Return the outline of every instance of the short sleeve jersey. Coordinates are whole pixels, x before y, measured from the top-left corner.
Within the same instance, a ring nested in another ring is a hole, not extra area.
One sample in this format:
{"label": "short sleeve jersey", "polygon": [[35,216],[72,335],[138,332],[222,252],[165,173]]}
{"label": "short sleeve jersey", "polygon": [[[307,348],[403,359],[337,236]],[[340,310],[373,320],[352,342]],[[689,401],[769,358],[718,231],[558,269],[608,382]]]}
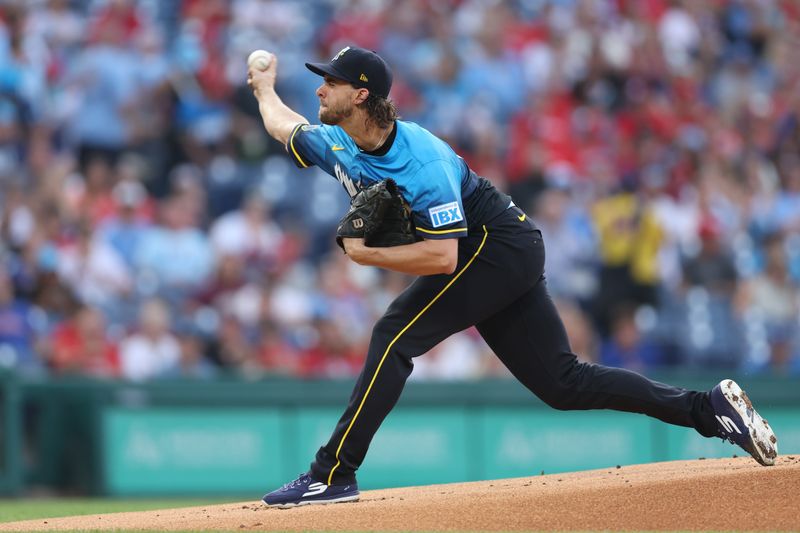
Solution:
{"label": "short sleeve jersey", "polygon": [[410,122],[396,121],[397,128],[392,145],[385,154],[377,155],[361,150],[344,130],[338,126],[298,124],[291,134],[286,148],[294,163],[301,167],[317,166],[338,179],[350,196],[380,180],[391,178],[395,180],[403,196],[410,206],[418,235],[429,240],[467,236],[468,222],[461,196],[475,188],[474,177],[465,162],[446,143],[418,125]]}

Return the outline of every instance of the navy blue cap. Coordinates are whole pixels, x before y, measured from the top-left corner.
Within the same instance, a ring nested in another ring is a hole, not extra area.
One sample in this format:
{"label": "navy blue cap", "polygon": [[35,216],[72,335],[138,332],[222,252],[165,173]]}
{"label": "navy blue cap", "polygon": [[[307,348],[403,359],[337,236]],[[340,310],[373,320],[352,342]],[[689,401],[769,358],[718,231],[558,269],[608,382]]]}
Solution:
{"label": "navy blue cap", "polygon": [[332,77],[346,81],[356,86],[368,89],[370,93],[384,98],[388,97],[392,83],[392,74],[386,62],[375,52],[354,46],[349,46],[344,48],[333,57],[329,63],[305,63],[306,67],[313,72],[321,76],[328,75]]}

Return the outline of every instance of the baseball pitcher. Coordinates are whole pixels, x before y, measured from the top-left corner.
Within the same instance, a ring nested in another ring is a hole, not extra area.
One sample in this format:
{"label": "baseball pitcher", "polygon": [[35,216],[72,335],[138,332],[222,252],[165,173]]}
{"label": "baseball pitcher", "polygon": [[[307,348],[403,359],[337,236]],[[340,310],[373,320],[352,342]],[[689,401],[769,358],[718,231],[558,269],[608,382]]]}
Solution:
{"label": "baseball pitcher", "polygon": [[289,156],[300,167],[317,166],[337,179],[353,200],[338,229],[337,240],[352,261],[419,276],[393,303],[374,327],[365,363],[349,402],[329,441],[320,448],[307,473],[262,498],[270,506],[284,507],[358,500],[356,473],[379,426],[395,404],[413,367],[413,360],[455,332],[474,326],[513,375],[544,402],[560,410],[611,409],[645,414],[671,424],[695,428],[702,436],[732,440],[763,465],[774,464],[778,442],[768,424],[760,417],[736,383],[725,379],[710,391],[690,391],[659,383],[627,370],[579,362],[571,350],[564,327],[547,290],[544,274],[545,247],[542,235],[530,218],[487,180],[475,174],[450,146],[415,123],[400,121],[389,97],[393,76],[386,62],[374,52],[348,45],[326,63],[306,63],[307,68],[323,78],[317,91],[320,125],[314,125],[284,104],[274,89],[278,65],[277,57],[269,58],[263,71],[251,66],[247,78],[257,100],[265,128],[272,137],[285,144]]}

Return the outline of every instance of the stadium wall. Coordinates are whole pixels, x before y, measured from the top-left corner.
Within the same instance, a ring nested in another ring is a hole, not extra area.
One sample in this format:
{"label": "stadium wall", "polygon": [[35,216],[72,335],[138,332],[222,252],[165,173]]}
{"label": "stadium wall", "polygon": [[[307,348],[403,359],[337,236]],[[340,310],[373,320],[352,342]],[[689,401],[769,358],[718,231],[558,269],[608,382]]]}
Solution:
{"label": "stadium wall", "polygon": [[[76,380],[17,381],[7,376],[2,380],[3,416],[3,456],[0,489],[9,494],[42,487],[71,492],[110,496],[252,494],[276,486],[306,469],[318,446],[326,441],[350,393],[351,383],[289,380],[129,383]],[[525,476],[667,460],[725,457],[742,451],[716,439],[703,439],[689,429],[670,426],[639,415],[606,411],[560,412],[546,406],[513,381],[497,380],[466,383],[411,383],[377,435],[358,479],[364,489]],[[738,377],[778,433],[781,453],[800,453],[800,391],[793,380]],[[708,389],[716,380],[690,375],[662,375],[657,378],[689,388]]]}

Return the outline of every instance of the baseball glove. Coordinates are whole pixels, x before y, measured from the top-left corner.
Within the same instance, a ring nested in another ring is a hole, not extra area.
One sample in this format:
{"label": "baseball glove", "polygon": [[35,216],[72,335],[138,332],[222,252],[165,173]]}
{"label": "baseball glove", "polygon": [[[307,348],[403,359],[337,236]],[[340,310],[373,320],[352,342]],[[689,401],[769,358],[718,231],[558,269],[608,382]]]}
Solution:
{"label": "baseball glove", "polygon": [[343,238],[364,238],[366,247],[388,247],[414,243],[416,241],[415,230],[411,217],[411,210],[404,200],[394,180],[390,178],[378,182],[362,190],[352,198],[350,208],[341,220],[337,229],[336,242],[344,251]]}

